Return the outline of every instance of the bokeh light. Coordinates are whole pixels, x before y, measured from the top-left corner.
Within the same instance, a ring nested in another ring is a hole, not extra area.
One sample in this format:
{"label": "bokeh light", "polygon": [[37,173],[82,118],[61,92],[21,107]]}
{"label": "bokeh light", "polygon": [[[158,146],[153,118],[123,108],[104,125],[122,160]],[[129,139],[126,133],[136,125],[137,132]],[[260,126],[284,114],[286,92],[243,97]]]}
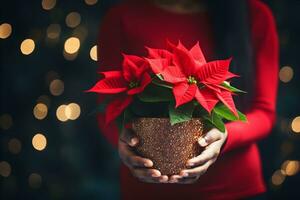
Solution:
{"label": "bokeh light", "polygon": [[94,5],[99,1],[97,0],[85,0],[85,3],[88,5]]}
{"label": "bokeh light", "polygon": [[9,163],[5,161],[1,161],[0,164],[0,175],[4,177],[8,177],[11,173],[11,167]]}
{"label": "bokeh light", "polygon": [[15,138],[11,139],[8,143],[8,151],[9,149],[10,153],[15,154],[19,154],[22,148],[22,144],[21,144],[20,140],[19,140]]}
{"label": "bokeh light", "polygon": [[278,170],[276,171],[275,171],[271,178],[271,181],[273,185],[277,186],[281,185],[284,181],[286,176],[283,174],[282,170]]}
{"label": "bokeh light", "polygon": [[74,37],[72,37],[68,38],[65,42],[64,47],[65,52],[69,54],[73,54],[77,52],[79,50],[80,46],[80,40],[78,38]]}
{"label": "bokeh light", "polygon": [[291,124],[291,126],[292,130],[296,133],[300,133],[300,116],[299,116],[295,118],[294,118]]}
{"label": "bokeh light", "polygon": [[28,183],[31,188],[35,189],[40,188],[40,187],[42,183],[42,178],[39,174],[35,173],[34,173],[30,174],[30,175],[28,179]]}
{"label": "bokeh light", "polygon": [[43,119],[47,116],[48,112],[48,108],[47,105],[46,105],[42,103],[38,103],[35,107],[34,106],[33,113],[36,119],[42,120]]}
{"label": "bokeh light", "polygon": [[13,122],[11,115],[7,114],[2,114],[0,117],[0,125],[1,129],[6,130],[7,130],[12,126]]}
{"label": "bokeh light", "polygon": [[300,165],[299,161],[293,160],[289,160],[285,161],[282,165],[281,168],[285,175],[290,176],[292,176],[298,173],[299,171]]}
{"label": "bokeh light", "polygon": [[53,80],[50,84],[49,89],[51,94],[55,96],[57,96],[61,95],[64,91],[64,82],[62,80],[57,79]]}
{"label": "bokeh light", "polygon": [[95,61],[99,60],[98,59],[97,52],[97,45],[95,45],[91,48],[90,53],[90,58]]}
{"label": "bokeh light", "polygon": [[279,72],[279,77],[282,82],[286,83],[292,80],[294,74],[293,69],[289,66],[285,66],[281,68]]}
{"label": "bokeh light", "polygon": [[63,55],[66,60],[71,61],[75,60],[77,58],[78,54],[78,52],[77,52],[73,54],[68,54],[67,52],[63,51]]}
{"label": "bokeh light", "polygon": [[66,16],[66,17],[65,21],[67,26],[71,28],[74,28],[78,26],[79,25],[81,21],[81,17],[79,13],[77,12],[72,12],[70,13]]}
{"label": "bokeh light", "polygon": [[81,110],[79,105],[75,103],[71,103],[69,104],[68,104],[65,110],[65,114],[67,118],[71,120],[75,120],[80,116]]}
{"label": "bokeh light", "polygon": [[1,39],[5,39],[9,37],[11,35],[12,31],[12,27],[11,25],[7,23],[4,23],[0,25],[0,37]]}
{"label": "bokeh light", "polygon": [[47,145],[47,141],[46,137],[43,134],[39,133],[35,135],[34,136],[32,139],[32,144],[33,146],[36,150],[41,151],[45,149]]}
{"label": "bokeh light", "polygon": [[34,51],[35,47],[35,44],[33,40],[31,39],[25,39],[21,44],[20,48],[21,52],[25,55],[29,55],[30,54]]}
{"label": "bokeh light", "polygon": [[52,24],[48,26],[47,31],[47,37],[51,39],[56,39],[60,36],[61,30],[61,26],[58,24]]}
{"label": "bokeh light", "polygon": [[88,33],[88,30],[85,26],[81,25],[77,27],[73,30],[72,35],[72,36],[76,37],[80,39],[80,41],[84,41],[87,37]]}
{"label": "bokeh light", "polygon": [[66,115],[66,110],[65,112],[67,105],[61,105],[57,108],[56,113],[56,115],[58,120],[64,122],[68,120],[68,117]]}
{"label": "bokeh light", "polygon": [[56,0],[42,0],[42,8],[46,10],[50,10],[54,8],[56,4]]}

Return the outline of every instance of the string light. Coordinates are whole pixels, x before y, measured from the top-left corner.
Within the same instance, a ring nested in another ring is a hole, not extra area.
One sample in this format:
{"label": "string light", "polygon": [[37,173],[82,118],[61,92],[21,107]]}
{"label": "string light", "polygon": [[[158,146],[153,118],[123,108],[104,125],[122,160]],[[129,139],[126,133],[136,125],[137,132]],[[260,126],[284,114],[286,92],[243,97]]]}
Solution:
{"label": "string light", "polygon": [[58,119],[59,120],[63,122],[67,121],[68,119],[67,115],[66,117],[66,112],[65,112],[67,105],[61,105],[57,108],[56,113],[56,115]]}
{"label": "string light", "polygon": [[81,21],[81,17],[79,13],[77,12],[72,12],[70,13],[66,16],[66,17],[65,21],[67,26],[71,28],[74,28],[78,26],[79,25]]}
{"label": "string light", "polygon": [[97,45],[95,45],[91,48],[90,53],[90,58],[95,61],[99,60],[98,59],[97,54]]}
{"label": "string light", "polygon": [[54,8],[56,4],[56,0],[42,0],[42,8],[46,10],[50,10]]}
{"label": "string light", "polygon": [[33,113],[36,119],[42,120],[43,119],[47,116],[48,112],[48,108],[45,104],[41,103],[39,103],[34,107],[33,112]]}
{"label": "string light", "polygon": [[71,103],[69,104],[68,104],[65,110],[65,114],[67,118],[71,120],[75,120],[80,116],[81,110],[79,105],[75,103]]}
{"label": "string light", "polygon": [[52,24],[48,26],[47,31],[47,37],[51,39],[56,39],[60,36],[61,30],[61,28],[59,24]]}
{"label": "string light", "polygon": [[21,52],[25,55],[29,55],[30,54],[34,51],[35,47],[35,44],[33,40],[31,39],[25,39],[21,44],[20,48]]}
{"label": "string light", "polygon": [[35,173],[34,173],[30,174],[30,175],[28,179],[29,186],[34,189],[40,188],[40,187],[42,183],[42,178],[39,174]]}
{"label": "string light", "polygon": [[32,144],[33,146],[36,150],[41,151],[45,149],[47,145],[47,141],[46,137],[43,134],[39,133],[35,135],[34,136],[32,139]]}
{"label": "string light", "polygon": [[286,176],[282,173],[282,170],[279,170],[275,171],[271,178],[272,184],[277,186],[281,185],[284,181]]}
{"label": "string light", "polygon": [[0,37],[1,39],[5,39],[9,37],[11,35],[12,31],[12,27],[11,25],[7,23],[4,23],[0,25]]}
{"label": "string light", "polygon": [[55,96],[57,96],[61,95],[64,91],[64,82],[62,80],[57,79],[53,80],[50,84],[49,89],[51,94]]}
{"label": "string light", "polygon": [[7,130],[12,126],[13,122],[11,115],[7,114],[2,114],[0,117],[0,125],[1,129],[6,130]]}
{"label": "string light", "polygon": [[294,73],[292,68],[289,66],[285,66],[281,68],[279,72],[279,77],[282,82],[286,83],[292,80],[293,76]]}
{"label": "string light", "polygon": [[92,6],[90,5],[94,5],[99,1],[97,0],[85,0],[85,2],[86,4]]}
{"label": "string light", "polygon": [[80,40],[78,38],[74,37],[72,37],[68,38],[65,42],[64,47],[65,52],[69,54],[73,54],[77,52],[79,50],[80,46]]}
{"label": "string light", "polygon": [[15,138],[11,139],[8,143],[8,149],[12,154],[16,154],[20,153],[21,149],[22,149],[22,145],[20,141],[21,140],[19,140]]}
{"label": "string light", "polygon": [[300,133],[300,116],[299,116],[295,118],[294,118],[291,124],[291,126],[292,130],[296,133]]}
{"label": "string light", "polygon": [[4,177],[8,177],[11,173],[11,167],[9,163],[5,161],[1,161],[0,164],[0,175]]}

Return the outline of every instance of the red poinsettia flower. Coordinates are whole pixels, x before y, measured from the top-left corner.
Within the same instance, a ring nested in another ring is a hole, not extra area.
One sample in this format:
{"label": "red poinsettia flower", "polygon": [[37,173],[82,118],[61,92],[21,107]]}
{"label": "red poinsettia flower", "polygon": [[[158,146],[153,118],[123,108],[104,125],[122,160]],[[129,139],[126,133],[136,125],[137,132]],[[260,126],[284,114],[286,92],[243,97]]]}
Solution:
{"label": "red poinsettia flower", "polygon": [[131,103],[133,99],[133,95],[137,94],[142,92],[147,85],[151,82],[151,78],[147,71],[149,67],[148,63],[142,58],[137,56],[131,55],[127,55],[123,54],[124,58],[123,63],[123,67],[122,71],[115,71],[99,72],[105,77],[98,82],[87,92],[93,92],[101,94],[117,94],[113,100],[108,104],[106,108],[105,119],[106,124],[110,123],[113,120],[122,113],[127,106]]}
{"label": "red poinsettia flower", "polygon": [[190,101],[195,98],[209,113],[219,101],[223,102],[235,115],[238,115],[232,97],[232,93],[227,89],[220,85],[227,79],[238,76],[228,71],[231,59],[223,60],[218,60],[207,63],[205,58],[198,43],[188,50],[179,42],[177,46],[169,42],[168,44],[171,51],[171,57],[168,51],[168,53],[152,49],[148,50],[151,57],[147,59],[154,73],[162,75],[163,79],[167,82],[173,84],[173,93],[175,97],[177,107]]}

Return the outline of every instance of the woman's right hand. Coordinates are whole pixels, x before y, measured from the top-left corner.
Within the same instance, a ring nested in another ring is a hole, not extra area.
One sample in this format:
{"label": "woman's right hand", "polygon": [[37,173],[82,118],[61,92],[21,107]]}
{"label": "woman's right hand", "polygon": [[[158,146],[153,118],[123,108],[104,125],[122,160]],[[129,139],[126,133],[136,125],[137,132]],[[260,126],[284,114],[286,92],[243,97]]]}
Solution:
{"label": "woman's right hand", "polygon": [[153,162],[149,159],[141,157],[136,154],[133,149],[138,143],[139,142],[137,137],[132,129],[128,129],[124,128],[119,138],[118,148],[120,157],[123,162],[130,170],[133,175],[141,181],[151,183],[167,183],[168,181],[168,176],[164,175],[161,175],[160,171],[152,168],[153,166]]}

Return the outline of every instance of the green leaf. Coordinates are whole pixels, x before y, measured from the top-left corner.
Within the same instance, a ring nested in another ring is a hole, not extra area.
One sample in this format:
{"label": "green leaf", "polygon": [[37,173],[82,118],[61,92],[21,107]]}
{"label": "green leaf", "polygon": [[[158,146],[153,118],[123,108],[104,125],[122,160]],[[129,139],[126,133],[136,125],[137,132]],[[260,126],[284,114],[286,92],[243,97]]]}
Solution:
{"label": "green leaf", "polygon": [[173,99],[173,95],[171,90],[168,88],[162,87],[155,85],[151,84],[147,86],[143,92],[137,95],[140,101],[145,102],[153,103],[156,102],[165,102],[170,101]]}
{"label": "green leaf", "polygon": [[204,117],[204,119],[208,120],[211,124],[222,132],[224,133],[225,131],[225,125],[223,121],[222,122],[222,118],[216,113],[214,112],[213,111],[211,115],[202,116]]}
{"label": "green leaf", "polygon": [[242,113],[240,111],[236,111],[238,112],[238,117],[237,117],[223,104],[217,104],[213,110],[216,113],[221,117],[227,120],[232,121],[243,121],[243,122],[247,121],[246,116]]}
{"label": "green leaf", "polygon": [[172,85],[168,84],[166,84],[166,82],[160,80],[154,79],[152,81],[153,85],[154,84],[158,86],[159,86],[171,89],[173,88]]}
{"label": "green leaf", "polygon": [[240,93],[248,93],[244,91],[234,87],[230,85],[230,83],[226,81],[224,81],[221,85],[226,88],[233,92]]}
{"label": "green leaf", "polygon": [[171,125],[172,125],[183,122],[191,120],[192,118],[193,113],[195,106],[193,102],[190,102],[186,104],[182,105],[177,108],[175,108],[175,102],[171,102],[169,105],[169,114]]}

